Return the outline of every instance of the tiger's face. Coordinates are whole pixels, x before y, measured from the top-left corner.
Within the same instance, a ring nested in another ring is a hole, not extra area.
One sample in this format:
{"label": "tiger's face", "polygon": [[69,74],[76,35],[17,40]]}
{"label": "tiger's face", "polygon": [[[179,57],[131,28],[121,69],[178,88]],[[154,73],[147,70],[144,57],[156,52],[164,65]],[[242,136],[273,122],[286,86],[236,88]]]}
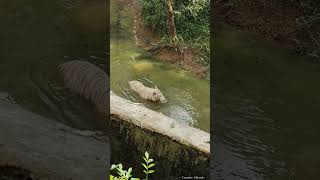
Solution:
{"label": "tiger's face", "polygon": [[152,96],[152,100],[154,101],[158,101],[162,103],[166,103],[167,101],[161,91],[156,87],[153,92]]}

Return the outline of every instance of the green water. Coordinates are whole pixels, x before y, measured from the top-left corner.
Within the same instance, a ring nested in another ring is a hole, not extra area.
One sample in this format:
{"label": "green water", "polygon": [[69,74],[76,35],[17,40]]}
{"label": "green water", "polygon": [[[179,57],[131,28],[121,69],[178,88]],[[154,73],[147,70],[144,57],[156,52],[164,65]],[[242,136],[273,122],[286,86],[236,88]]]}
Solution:
{"label": "green water", "polygon": [[[179,69],[174,66],[152,58],[136,45],[133,32],[133,12],[130,6],[123,6],[119,7],[112,1],[111,10],[112,8],[111,24],[115,25],[111,29],[111,38],[110,55],[111,59],[110,64],[110,83],[111,89],[118,95],[136,102],[142,103],[149,108],[162,113],[179,121],[201,129],[208,132],[210,128],[210,82],[207,80],[200,79],[185,71]],[[161,104],[148,101],[142,99],[133,92],[128,91],[128,81],[142,79],[141,81],[151,86],[155,85],[161,90],[168,101],[166,104]],[[143,80],[142,78],[146,78],[148,80]],[[148,82],[149,79],[152,83]]]}

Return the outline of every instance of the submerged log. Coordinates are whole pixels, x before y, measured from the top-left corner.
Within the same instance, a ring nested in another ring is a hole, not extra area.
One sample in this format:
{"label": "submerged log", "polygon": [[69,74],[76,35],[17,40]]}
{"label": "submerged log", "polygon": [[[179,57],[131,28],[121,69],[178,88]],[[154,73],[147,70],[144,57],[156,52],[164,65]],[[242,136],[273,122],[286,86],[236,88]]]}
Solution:
{"label": "submerged log", "polygon": [[35,175],[34,179],[59,180],[69,179],[70,180],[80,180],[107,179],[108,175],[109,159],[109,142],[107,138],[96,132],[76,130],[58,122],[27,111],[16,104],[12,104],[7,102],[0,102],[0,167],[4,167],[8,166],[15,167],[19,167],[30,171]]}

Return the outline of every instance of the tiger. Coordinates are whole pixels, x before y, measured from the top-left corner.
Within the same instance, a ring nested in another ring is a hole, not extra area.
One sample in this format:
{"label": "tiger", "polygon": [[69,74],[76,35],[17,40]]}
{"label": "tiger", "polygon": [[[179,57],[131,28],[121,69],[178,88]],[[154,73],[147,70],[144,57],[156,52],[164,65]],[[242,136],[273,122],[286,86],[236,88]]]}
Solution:
{"label": "tiger", "polygon": [[65,83],[68,88],[72,91],[84,97],[88,100],[92,102],[96,105],[98,110],[103,113],[108,113],[109,111],[108,107],[109,103],[109,78],[107,74],[101,69],[94,65],[90,63],[85,61],[74,60],[64,63],[60,64],[58,68],[62,75]]}
{"label": "tiger", "polygon": [[155,86],[155,88],[150,88],[145,86],[140,82],[135,80],[127,82],[129,83],[129,88],[140,95],[140,97],[146,100],[151,100],[155,102],[166,103],[167,101],[166,99],[160,90]]}

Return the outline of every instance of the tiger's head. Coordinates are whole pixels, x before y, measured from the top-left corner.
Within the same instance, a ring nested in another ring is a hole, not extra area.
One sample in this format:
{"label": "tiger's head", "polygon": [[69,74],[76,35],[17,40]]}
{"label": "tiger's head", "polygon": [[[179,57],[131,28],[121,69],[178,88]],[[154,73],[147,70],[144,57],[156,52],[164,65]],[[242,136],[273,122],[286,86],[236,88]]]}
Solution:
{"label": "tiger's head", "polygon": [[166,103],[168,101],[166,99],[160,90],[156,87],[155,86],[152,96],[152,100],[154,101],[158,101],[162,103]]}

